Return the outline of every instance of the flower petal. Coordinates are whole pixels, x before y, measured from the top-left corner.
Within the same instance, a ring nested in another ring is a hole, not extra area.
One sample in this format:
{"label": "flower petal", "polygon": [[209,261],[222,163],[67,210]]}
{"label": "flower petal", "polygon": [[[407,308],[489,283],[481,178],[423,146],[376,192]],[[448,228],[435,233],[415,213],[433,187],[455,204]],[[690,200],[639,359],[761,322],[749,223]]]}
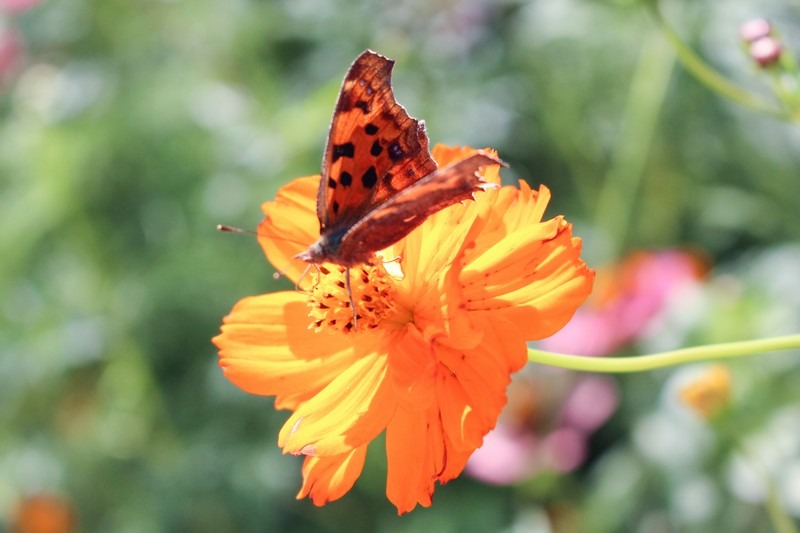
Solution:
{"label": "flower petal", "polygon": [[444,448],[440,427],[437,421],[429,416],[430,410],[426,413],[410,412],[399,407],[387,428],[386,440],[387,466],[387,497],[397,507],[399,515],[410,511],[418,504],[428,508],[432,503],[435,476],[441,469],[435,468],[433,456],[442,457]]}
{"label": "flower petal", "polygon": [[428,508],[431,504],[436,481],[444,483],[458,476],[463,470],[468,459],[474,450],[458,450],[443,431],[438,409],[433,407],[425,412],[411,412],[399,407],[387,430],[386,444],[388,465],[387,480],[387,497],[397,507],[399,515],[413,510],[417,504]]}
{"label": "flower petal", "polygon": [[[478,193],[476,202],[453,207],[431,217],[417,234],[410,235],[401,254],[404,258],[404,269],[408,272],[404,305],[414,308],[414,319],[429,340],[442,335],[449,336],[448,344],[463,349],[472,349],[483,340],[465,317],[466,304],[460,277],[462,268],[515,231],[525,234],[537,227],[549,199],[549,191],[543,187],[541,191],[533,191],[524,182],[520,182],[520,188],[506,187]],[[535,242],[551,237],[553,231],[542,233],[537,237],[529,235]],[[480,266],[471,269],[480,273]]]}
{"label": "flower petal", "polygon": [[[473,222],[478,211],[468,203],[454,205],[432,216],[404,240],[402,251],[398,252],[406,277],[395,284],[395,296],[399,308],[407,309],[413,314],[410,318],[429,343],[439,336],[458,338],[464,346],[476,346],[481,340],[468,328],[454,328],[453,316],[461,306],[461,300],[450,296],[444,288],[447,284],[448,274],[457,258],[466,232]],[[480,196],[487,193],[476,193]]]}
{"label": "flower petal", "polygon": [[304,295],[288,291],[241,299],[225,318],[221,334],[212,339],[220,351],[219,363],[226,377],[242,389],[253,394],[276,395],[276,407],[294,409],[302,402],[313,396],[349,367],[358,356],[350,340],[344,336],[325,332],[316,333],[308,329],[308,311]]}
{"label": "flower petal", "polygon": [[319,222],[316,211],[316,200],[320,177],[316,175],[296,179],[279,189],[274,201],[265,203],[261,206],[266,218],[258,226],[258,240],[268,259],[277,269],[297,284],[308,265],[302,261],[295,259],[296,255],[306,250],[319,236]]}
{"label": "flower petal", "polygon": [[302,467],[303,485],[297,496],[297,500],[309,496],[315,505],[321,506],[328,502],[339,499],[350,490],[362,471],[366,455],[367,445],[356,448],[347,453],[330,457],[306,457]]}
{"label": "flower petal", "polygon": [[[430,216],[424,223],[409,234],[394,250],[395,255],[402,258],[402,267],[406,277],[398,284],[399,298],[404,296],[422,312],[418,298],[430,294],[436,295],[438,282],[452,262],[469,227],[476,214],[476,209],[470,209],[468,204],[456,204]],[[436,315],[438,302],[433,301],[431,312]],[[486,193],[478,192],[479,196]]]}
{"label": "flower petal", "polygon": [[[436,288],[436,282],[441,279],[443,271],[451,264],[478,212],[478,204],[485,201],[486,192],[475,192],[476,201],[468,201],[448,207],[430,216],[426,221],[388,251],[384,257],[402,257],[402,268],[405,274],[405,283],[401,285],[410,302],[414,302],[419,312],[426,313],[425,308],[415,299]],[[476,153],[476,149],[465,147],[449,147],[438,145],[433,148],[432,154],[440,166],[447,165]],[[480,169],[479,173],[487,182],[499,184],[499,165],[494,165]],[[438,308],[438,302],[432,301],[432,306],[428,311],[436,313]],[[490,153],[496,156],[495,150],[485,149]]]}
{"label": "flower petal", "polygon": [[[437,163],[439,167],[443,167],[459,160],[464,159],[478,152],[478,150],[474,148],[466,146],[450,146],[442,144],[436,144],[431,151],[432,156]],[[480,174],[486,182],[500,184],[499,169],[499,165],[493,165],[480,170]],[[495,157],[499,154],[494,150],[489,148],[483,148],[484,151],[489,153]]]}
{"label": "flower petal", "polygon": [[551,335],[564,326],[591,291],[595,273],[580,259],[580,239],[572,238],[570,225],[559,217],[525,230],[516,231],[485,251],[464,268],[461,279],[467,309],[474,312],[485,312],[485,318],[500,316],[519,326],[526,340],[537,340]]}
{"label": "flower petal", "polygon": [[[394,412],[396,404],[387,375],[387,355],[389,338],[385,337],[386,345],[371,344],[372,353],[368,353],[364,347],[356,348],[359,356],[320,392],[301,405],[286,422],[279,435],[279,446],[283,447],[285,453],[312,455],[321,457],[339,455],[367,443],[383,431]],[[372,337],[366,332],[358,335],[356,345],[365,338]]]}
{"label": "flower petal", "polygon": [[447,372],[440,372],[440,378],[437,384],[437,396],[445,433],[455,449],[470,453],[480,446],[484,437],[495,425],[501,410],[506,402],[506,391],[512,373],[518,371],[528,361],[525,343],[517,327],[501,317],[495,317],[474,326],[482,331],[483,342],[471,350],[452,349],[441,344],[436,347],[436,355]]}
{"label": "flower petal", "polygon": [[415,326],[407,324],[403,336],[390,348],[388,361],[390,374],[395,396],[399,404],[408,411],[419,411],[429,409],[436,399],[436,375],[437,365],[430,342],[426,340]]}

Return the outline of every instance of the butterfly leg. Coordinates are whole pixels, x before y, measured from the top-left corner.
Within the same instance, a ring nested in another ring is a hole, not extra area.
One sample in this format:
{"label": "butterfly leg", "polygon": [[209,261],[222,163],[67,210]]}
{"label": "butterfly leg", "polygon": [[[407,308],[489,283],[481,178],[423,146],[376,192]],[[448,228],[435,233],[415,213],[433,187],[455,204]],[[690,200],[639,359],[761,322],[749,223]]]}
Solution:
{"label": "butterfly leg", "polygon": [[353,330],[355,331],[357,328],[357,314],[352,292],[350,278],[350,267],[345,267],[345,280],[346,290],[348,295],[350,307],[352,311],[353,315]]}
{"label": "butterfly leg", "polygon": [[318,265],[312,263],[307,265],[296,282],[295,285],[295,291],[302,293],[308,293],[312,292],[313,288],[307,290],[301,289],[300,285],[307,275],[312,268],[315,268],[317,273],[316,285],[315,286],[319,284],[320,280],[320,271]]}

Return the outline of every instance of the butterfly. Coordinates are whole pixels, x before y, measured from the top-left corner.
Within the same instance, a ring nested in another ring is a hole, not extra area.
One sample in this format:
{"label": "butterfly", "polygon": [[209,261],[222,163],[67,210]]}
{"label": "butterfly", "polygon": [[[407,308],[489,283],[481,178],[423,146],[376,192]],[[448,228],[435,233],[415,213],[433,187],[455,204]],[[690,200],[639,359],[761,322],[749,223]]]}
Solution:
{"label": "butterfly", "polygon": [[391,84],[391,72],[395,61],[367,49],[351,65],[344,79],[335,108],[324,153],[316,207],[320,228],[319,239],[295,258],[314,264],[329,262],[346,267],[345,278],[351,306],[355,310],[349,284],[349,267],[372,262],[377,252],[399,241],[433,214],[453,204],[472,198],[474,192],[494,186],[483,181],[476,173],[481,167],[505,163],[487,152],[480,151],[440,169],[431,156],[424,123],[410,116],[394,97]]}

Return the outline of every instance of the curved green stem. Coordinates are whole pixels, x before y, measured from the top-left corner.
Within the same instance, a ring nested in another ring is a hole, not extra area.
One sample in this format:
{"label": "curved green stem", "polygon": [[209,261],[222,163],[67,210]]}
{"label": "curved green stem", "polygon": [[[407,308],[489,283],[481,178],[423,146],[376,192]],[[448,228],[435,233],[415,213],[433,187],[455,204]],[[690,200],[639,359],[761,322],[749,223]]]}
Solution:
{"label": "curved green stem", "polygon": [[730,81],[711,67],[684,42],[677,33],[666,22],[655,4],[649,4],[651,14],[667,40],[670,42],[683,66],[702,83],[715,92],[739,104],[757,111],[765,113],[784,120],[791,119],[791,115],[786,111],[769,104],[760,97],[741,88]]}
{"label": "curved green stem", "polygon": [[548,352],[532,349],[528,349],[528,358],[530,362],[575,370],[605,373],[627,373],[644,371],[687,363],[746,356],[781,350],[800,349],[800,334],[759,340],[735,342],[688,348],[640,356],[610,358],[578,356]]}

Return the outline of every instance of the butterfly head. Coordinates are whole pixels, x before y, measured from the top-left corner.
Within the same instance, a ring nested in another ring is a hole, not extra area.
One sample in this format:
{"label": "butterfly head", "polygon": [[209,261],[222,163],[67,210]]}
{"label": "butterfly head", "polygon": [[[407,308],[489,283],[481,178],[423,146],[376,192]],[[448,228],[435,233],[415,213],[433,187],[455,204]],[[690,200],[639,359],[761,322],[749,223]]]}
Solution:
{"label": "butterfly head", "polygon": [[372,251],[360,253],[354,250],[350,252],[343,254],[340,248],[344,237],[347,233],[349,228],[343,228],[340,230],[325,232],[310,246],[303,252],[294,257],[312,264],[331,263],[346,267],[352,267],[362,263],[369,263],[373,256]]}
{"label": "butterfly head", "polygon": [[322,236],[317,241],[310,246],[303,252],[295,256],[296,259],[299,259],[312,264],[319,264],[328,260],[327,256],[325,243]]}

